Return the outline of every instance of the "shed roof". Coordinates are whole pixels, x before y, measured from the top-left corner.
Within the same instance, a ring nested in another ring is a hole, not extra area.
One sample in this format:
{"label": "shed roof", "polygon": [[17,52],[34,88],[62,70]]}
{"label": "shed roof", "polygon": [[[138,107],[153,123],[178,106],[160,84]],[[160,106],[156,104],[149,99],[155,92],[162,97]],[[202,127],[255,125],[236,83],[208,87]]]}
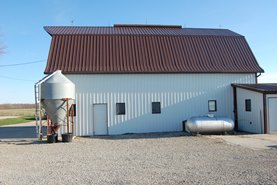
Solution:
{"label": "shed roof", "polygon": [[51,73],[57,70],[61,70],[65,73],[224,73],[250,73],[263,72],[263,70],[258,64],[253,54],[244,37],[236,33],[226,29],[181,28],[181,26],[169,25],[115,25],[112,27],[88,27],[48,26],[43,28],[52,36],[52,40],[45,73]]}
{"label": "shed roof", "polygon": [[261,83],[257,84],[232,84],[232,86],[241,88],[257,92],[269,94],[277,94],[277,83]]}

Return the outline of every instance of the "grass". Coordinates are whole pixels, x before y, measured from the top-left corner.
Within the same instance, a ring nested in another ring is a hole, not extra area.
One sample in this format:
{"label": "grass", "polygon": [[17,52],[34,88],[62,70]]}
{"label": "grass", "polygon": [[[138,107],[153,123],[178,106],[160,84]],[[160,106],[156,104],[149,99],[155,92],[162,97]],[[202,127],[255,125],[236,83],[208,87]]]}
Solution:
{"label": "grass", "polygon": [[24,117],[10,118],[4,119],[0,119],[0,126],[7,125],[17,124],[22,123],[30,122],[35,120],[35,117],[33,116],[22,116]]}

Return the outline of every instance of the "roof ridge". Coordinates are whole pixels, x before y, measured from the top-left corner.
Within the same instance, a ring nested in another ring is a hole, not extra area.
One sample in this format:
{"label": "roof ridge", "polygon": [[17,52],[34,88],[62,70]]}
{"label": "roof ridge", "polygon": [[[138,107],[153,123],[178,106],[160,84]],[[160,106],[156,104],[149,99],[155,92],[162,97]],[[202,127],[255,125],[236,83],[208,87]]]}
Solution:
{"label": "roof ridge", "polygon": [[182,26],[180,25],[168,25],[152,24],[114,24],[113,27],[116,28],[164,28],[177,29],[175,28],[179,29],[182,29]]}
{"label": "roof ridge", "polygon": [[145,25],[140,26],[130,25],[132,26],[120,25],[115,25],[114,27],[110,26],[44,26],[45,31],[51,35],[91,35],[89,34],[98,35],[152,35],[185,36],[239,36],[243,36],[239,34],[228,29],[203,28],[183,28],[179,26],[173,26],[175,25],[170,26],[156,25],[149,25],[149,27],[145,27]]}

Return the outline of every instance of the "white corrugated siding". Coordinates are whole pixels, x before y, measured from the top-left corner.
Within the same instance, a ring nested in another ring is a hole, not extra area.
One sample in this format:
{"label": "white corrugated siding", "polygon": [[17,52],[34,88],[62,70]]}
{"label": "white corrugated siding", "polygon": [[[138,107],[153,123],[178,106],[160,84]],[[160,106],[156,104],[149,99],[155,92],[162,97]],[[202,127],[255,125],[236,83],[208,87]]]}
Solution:
{"label": "white corrugated siding", "polygon": [[[275,126],[272,127],[274,128],[271,128],[274,123],[276,126],[277,122],[275,119],[271,119],[270,120],[270,116],[274,116],[272,117],[271,118],[275,117],[276,118],[274,115],[269,115],[272,114],[276,114],[276,109],[273,108],[275,107],[270,107],[270,105],[269,101],[276,101],[277,97],[277,94],[267,94],[266,97],[266,102],[267,110],[268,116],[267,114],[268,125],[268,129],[269,133],[273,133],[273,132],[275,133],[276,132],[275,128],[277,127]],[[275,122],[271,123],[272,120]]]}
{"label": "white corrugated siding", "polygon": [[[241,131],[245,131],[253,133],[263,133],[263,119],[264,121],[263,113],[263,94],[258,92],[250,91],[245,89],[237,88],[237,102],[238,122],[238,129]],[[245,111],[245,100],[247,99],[251,99],[251,112],[249,112]]]}
{"label": "white corrugated siding", "polygon": [[[93,104],[102,103],[107,103],[108,107],[108,134],[134,133],[151,132],[174,131],[179,131],[183,128],[181,122],[192,116],[198,116],[208,114],[208,100],[217,100],[217,111],[215,114],[219,116],[225,116],[233,118],[233,97],[231,83],[255,83],[255,74],[93,74],[71,74],[66,76],[76,85],[76,102],[77,106],[76,129],[76,135],[93,135]],[[116,115],[115,111],[116,103],[124,102],[126,106],[126,115]],[[152,114],[151,103],[154,101],[161,101],[161,114]]]}

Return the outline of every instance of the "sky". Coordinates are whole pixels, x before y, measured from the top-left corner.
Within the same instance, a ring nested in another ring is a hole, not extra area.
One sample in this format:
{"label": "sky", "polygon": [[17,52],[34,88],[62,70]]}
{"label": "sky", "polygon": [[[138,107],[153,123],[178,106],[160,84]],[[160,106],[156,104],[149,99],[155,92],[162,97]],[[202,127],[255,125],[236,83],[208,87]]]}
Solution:
{"label": "sky", "polygon": [[[43,26],[111,26],[114,24],[151,24],[180,25],[191,28],[220,28],[229,29],[242,35],[244,35],[254,54],[259,64],[266,71],[258,79],[259,82],[277,82],[277,0],[163,0],[23,0],[0,0],[0,47],[4,45],[5,53],[0,55],[0,103],[34,103],[34,83],[43,78],[51,40],[51,36],[44,31]],[[14,64],[25,64],[23,65],[12,65]]]}

